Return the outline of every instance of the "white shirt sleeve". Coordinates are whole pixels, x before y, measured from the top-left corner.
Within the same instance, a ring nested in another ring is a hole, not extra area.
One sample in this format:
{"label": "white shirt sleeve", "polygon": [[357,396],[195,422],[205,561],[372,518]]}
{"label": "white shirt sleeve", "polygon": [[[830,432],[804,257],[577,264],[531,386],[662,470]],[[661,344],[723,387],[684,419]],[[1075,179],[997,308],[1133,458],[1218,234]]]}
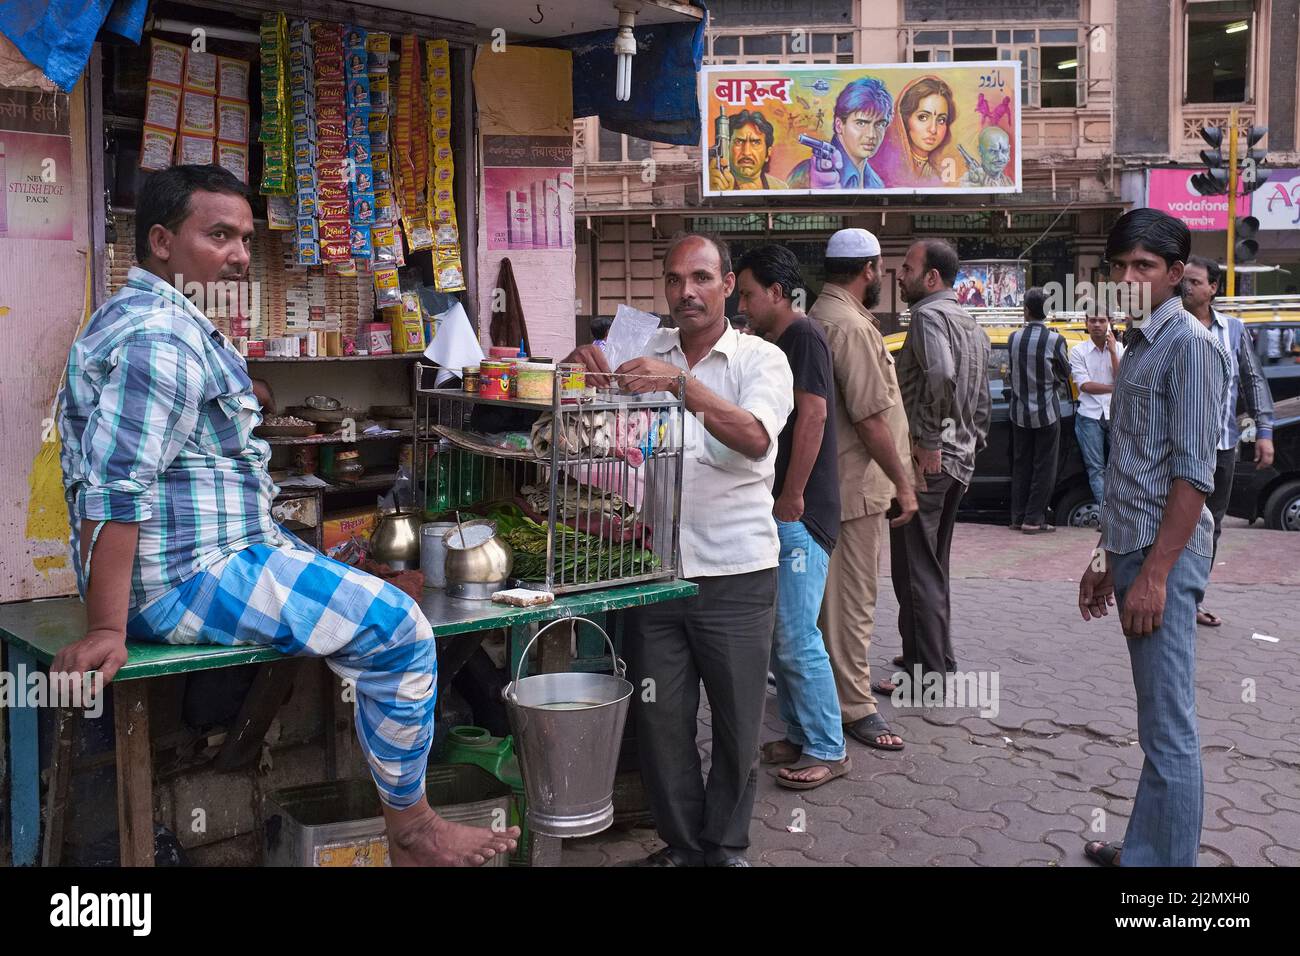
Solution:
{"label": "white shirt sleeve", "polygon": [[739,400],[735,403],[753,414],[763,426],[769,437],[769,445],[760,461],[775,453],[778,438],[793,409],[793,375],[783,351],[774,345],[760,339],[752,343],[754,347],[748,361],[742,363]]}
{"label": "white shirt sleeve", "polygon": [[1076,345],[1070,350],[1069,357],[1072,376],[1077,387],[1092,381],[1088,370],[1086,357],[1084,353],[1084,348],[1092,343],[1085,342]]}

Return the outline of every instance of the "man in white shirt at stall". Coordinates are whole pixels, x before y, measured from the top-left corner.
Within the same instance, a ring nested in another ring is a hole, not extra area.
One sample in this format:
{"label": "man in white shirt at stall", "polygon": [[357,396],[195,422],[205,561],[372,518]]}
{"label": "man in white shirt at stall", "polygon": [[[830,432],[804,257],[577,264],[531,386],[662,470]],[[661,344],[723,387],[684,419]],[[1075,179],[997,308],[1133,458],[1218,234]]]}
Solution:
{"label": "man in white shirt at stall", "polygon": [[1094,315],[1085,318],[1089,339],[1072,347],[1069,356],[1072,377],[1079,390],[1079,401],[1075,417],[1075,432],[1099,514],[1103,498],[1105,468],[1109,453],[1110,402],[1124,348],[1117,340],[1105,315]]}
{"label": "man in white shirt at stall", "polygon": [[[615,369],[621,390],[638,394],[679,390],[680,375],[685,372],[684,398],[687,411],[680,524],[681,575],[699,586],[697,596],[629,610],[625,651],[634,685],[636,730],[642,774],[661,839],[668,845],[642,862],[651,866],[745,866],[755,793],[758,752],[775,615],[779,545],[772,498],[778,438],[793,407],[793,377],[783,352],[757,335],[742,335],[729,324],[724,304],[736,285],[729,252],[722,240],[689,232],[675,238],[665,254],[665,295],[677,328],[659,328],[641,354]],[[706,786],[696,738],[701,679],[712,711],[712,762]],[[610,371],[602,350],[584,345],[568,357],[597,373]]]}

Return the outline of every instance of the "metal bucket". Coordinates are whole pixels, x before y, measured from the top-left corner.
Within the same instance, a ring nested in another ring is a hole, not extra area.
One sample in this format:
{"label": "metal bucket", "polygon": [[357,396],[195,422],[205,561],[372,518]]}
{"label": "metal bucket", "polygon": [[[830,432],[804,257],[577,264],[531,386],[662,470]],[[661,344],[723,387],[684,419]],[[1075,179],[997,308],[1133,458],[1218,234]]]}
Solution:
{"label": "metal bucket", "polygon": [[[612,796],[620,748],[633,685],[623,677],[627,666],[617,657],[608,634],[598,625],[581,617],[554,621],[539,630],[523,651],[514,679],[503,691],[527,798],[527,824],[534,832],[553,837],[580,837],[599,833],[611,825],[614,816]],[[519,672],[533,643],[551,626],[571,621],[589,623],[604,635],[613,663],[614,675],[569,672],[541,674],[520,679]]]}

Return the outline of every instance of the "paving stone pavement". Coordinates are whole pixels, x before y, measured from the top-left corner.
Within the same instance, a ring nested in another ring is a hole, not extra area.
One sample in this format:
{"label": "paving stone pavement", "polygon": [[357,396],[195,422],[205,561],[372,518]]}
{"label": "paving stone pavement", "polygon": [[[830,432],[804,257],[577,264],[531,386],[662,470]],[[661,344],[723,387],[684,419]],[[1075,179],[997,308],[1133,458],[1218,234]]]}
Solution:
{"label": "paving stone pavement", "polygon": [[[997,526],[962,523],[954,538],[952,593],[955,647],[961,669],[998,674],[998,707],[901,709],[885,702],[880,709],[908,744],[903,752],[885,753],[848,741],[853,772],[814,791],[786,791],[760,766],[749,857],[755,865],[800,866],[832,865],[1089,866],[1081,851],[1087,839],[1122,839],[1142,763],[1127,650],[1116,617],[1084,623],[1076,609],[1077,579],[1097,542],[1095,532],[1065,528],[1051,536],[1021,536]],[[1220,629],[1199,629],[1197,686],[1206,794],[1200,866],[1300,866],[1300,578],[1298,536],[1238,525],[1225,529],[1206,604],[1225,620]],[[662,846],[651,829],[638,827],[565,842],[564,865],[603,866],[634,860]],[[876,636],[871,649],[873,677],[887,676],[899,647],[895,602],[885,565],[882,572]],[[763,741],[783,736],[774,696],[769,694]],[[706,700],[701,710],[701,747],[707,765],[709,723]]]}

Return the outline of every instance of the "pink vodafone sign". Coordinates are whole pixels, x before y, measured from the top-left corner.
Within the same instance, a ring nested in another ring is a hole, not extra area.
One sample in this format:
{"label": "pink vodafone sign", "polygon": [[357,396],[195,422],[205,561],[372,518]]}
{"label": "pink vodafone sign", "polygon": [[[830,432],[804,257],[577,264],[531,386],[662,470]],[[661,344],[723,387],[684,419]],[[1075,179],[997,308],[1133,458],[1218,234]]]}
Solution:
{"label": "pink vodafone sign", "polygon": [[[1228,199],[1226,195],[1202,196],[1191,186],[1191,178],[1204,170],[1198,169],[1150,169],[1148,174],[1147,205],[1184,221],[1191,230],[1212,231],[1225,231],[1227,227],[1227,215]],[[1238,183],[1237,217],[1249,215],[1251,208],[1251,195],[1243,194]]]}

